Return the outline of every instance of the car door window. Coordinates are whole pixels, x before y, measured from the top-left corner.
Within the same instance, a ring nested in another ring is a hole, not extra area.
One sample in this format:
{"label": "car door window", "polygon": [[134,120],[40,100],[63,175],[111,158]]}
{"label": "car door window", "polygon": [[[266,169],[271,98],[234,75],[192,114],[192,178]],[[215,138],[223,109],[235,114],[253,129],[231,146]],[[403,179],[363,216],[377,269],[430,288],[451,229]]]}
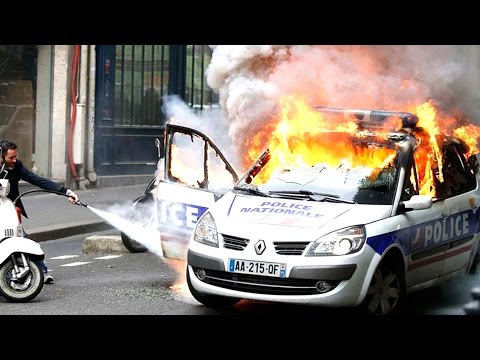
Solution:
{"label": "car door window", "polygon": [[416,169],[414,165],[413,164],[407,168],[409,170],[407,170],[401,197],[402,202],[403,201],[408,201],[413,195],[417,195],[419,194],[417,174],[416,173]]}
{"label": "car door window", "polygon": [[173,182],[182,183],[195,188],[205,188],[204,153],[205,141],[199,137],[182,133],[176,133],[172,136],[171,145],[171,159],[172,159],[168,174],[168,179]]}
{"label": "car door window", "polygon": [[207,164],[208,180],[207,188],[212,190],[219,191],[225,191],[231,189],[235,184],[237,180],[236,176],[230,172],[226,170],[226,165],[222,158],[218,154],[209,144],[207,152],[208,158]]}
{"label": "car door window", "polygon": [[475,178],[472,172],[471,172],[463,155],[455,144],[452,143],[444,146],[442,153],[443,158],[442,165],[443,183],[437,179],[437,193],[439,198],[447,198],[461,194],[474,189],[476,185],[475,182]]}
{"label": "car door window", "polygon": [[211,190],[215,192],[225,192],[232,188],[234,184],[238,181],[238,176],[232,167],[213,142],[205,135],[193,129],[169,124],[166,129],[167,137],[166,145],[168,156],[166,156],[166,180],[175,183],[179,183],[194,188]]}

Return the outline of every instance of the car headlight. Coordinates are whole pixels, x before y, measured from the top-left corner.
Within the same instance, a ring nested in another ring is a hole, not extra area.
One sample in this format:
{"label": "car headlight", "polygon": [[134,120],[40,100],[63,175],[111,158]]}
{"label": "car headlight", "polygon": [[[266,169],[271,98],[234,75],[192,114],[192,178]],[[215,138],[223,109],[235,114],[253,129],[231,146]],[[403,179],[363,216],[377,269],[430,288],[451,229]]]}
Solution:
{"label": "car headlight", "polygon": [[208,211],[201,218],[198,222],[195,228],[193,238],[194,240],[207,245],[218,247],[218,235],[216,225],[214,220],[212,216]]}
{"label": "car headlight", "polygon": [[306,255],[307,256],[343,255],[353,253],[359,251],[362,247],[365,241],[366,233],[364,226],[355,226],[336,231],[328,234],[316,240]]}

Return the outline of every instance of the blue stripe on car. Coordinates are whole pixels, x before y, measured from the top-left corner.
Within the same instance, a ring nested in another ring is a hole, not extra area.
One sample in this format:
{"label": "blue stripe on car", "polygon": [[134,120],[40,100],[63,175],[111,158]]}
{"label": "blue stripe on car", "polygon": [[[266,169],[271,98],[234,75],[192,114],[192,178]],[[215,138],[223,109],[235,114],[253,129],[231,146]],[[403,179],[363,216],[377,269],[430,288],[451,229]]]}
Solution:
{"label": "blue stripe on car", "polygon": [[367,244],[373,248],[377,253],[382,254],[392,243],[398,243],[407,255],[413,253],[457,240],[478,233],[479,229],[480,212],[478,208],[461,212],[453,214],[445,218],[441,218],[426,222],[406,228],[395,231],[374,236],[367,238]]}

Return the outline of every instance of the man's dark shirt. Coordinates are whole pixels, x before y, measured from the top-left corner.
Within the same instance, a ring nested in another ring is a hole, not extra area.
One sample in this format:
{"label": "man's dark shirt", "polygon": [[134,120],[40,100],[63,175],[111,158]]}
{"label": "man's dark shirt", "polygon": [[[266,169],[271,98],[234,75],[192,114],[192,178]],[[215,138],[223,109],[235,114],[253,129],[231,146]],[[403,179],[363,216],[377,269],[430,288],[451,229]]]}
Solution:
{"label": "man's dark shirt", "polygon": [[[5,178],[9,180],[10,186],[10,191],[7,197],[13,201],[19,196],[19,181],[23,180],[42,189],[46,190],[50,190],[60,192],[66,195],[67,188],[56,183],[48,179],[39,176],[34,173],[22,165],[21,161],[17,160],[15,165],[12,170],[5,170],[9,172]],[[27,218],[29,217],[27,215],[20,198],[15,205],[21,209],[21,213]]]}

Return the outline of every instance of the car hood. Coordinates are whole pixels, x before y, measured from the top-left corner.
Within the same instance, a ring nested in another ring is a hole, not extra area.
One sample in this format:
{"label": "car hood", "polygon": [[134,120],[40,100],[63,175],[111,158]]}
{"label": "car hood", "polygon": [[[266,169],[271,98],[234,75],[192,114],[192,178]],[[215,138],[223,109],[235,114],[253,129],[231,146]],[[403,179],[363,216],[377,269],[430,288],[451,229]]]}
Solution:
{"label": "car hood", "polygon": [[366,224],[385,218],[390,217],[392,207],[388,205],[369,205],[308,201],[277,198],[260,197],[236,194],[229,192],[223,196],[211,210],[213,216],[217,219],[228,222],[239,222],[243,223],[287,226],[292,227],[315,228],[323,227],[328,224],[336,228],[353,225]]}

